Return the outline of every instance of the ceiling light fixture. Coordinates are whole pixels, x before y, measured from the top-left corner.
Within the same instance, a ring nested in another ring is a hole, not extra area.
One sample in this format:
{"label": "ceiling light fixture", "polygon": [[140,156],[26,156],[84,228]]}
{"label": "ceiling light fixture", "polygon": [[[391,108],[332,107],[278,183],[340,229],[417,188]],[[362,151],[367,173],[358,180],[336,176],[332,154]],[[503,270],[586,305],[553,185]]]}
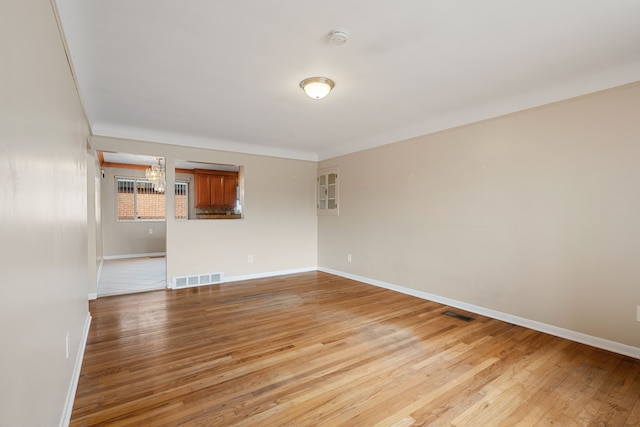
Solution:
{"label": "ceiling light fixture", "polygon": [[162,193],[165,191],[165,166],[161,162],[163,158],[158,158],[158,165],[153,165],[148,169],[145,172],[146,179],[153,183],[154,191]]}
{"label": "ceiling light fixture", "polygon": [[332,80],[324,77],[312,77],[304,79],[300,82],[300,86],[308,96],[314,99],[321,99],[327,96],[332,89],[334,88],[335,84]]}

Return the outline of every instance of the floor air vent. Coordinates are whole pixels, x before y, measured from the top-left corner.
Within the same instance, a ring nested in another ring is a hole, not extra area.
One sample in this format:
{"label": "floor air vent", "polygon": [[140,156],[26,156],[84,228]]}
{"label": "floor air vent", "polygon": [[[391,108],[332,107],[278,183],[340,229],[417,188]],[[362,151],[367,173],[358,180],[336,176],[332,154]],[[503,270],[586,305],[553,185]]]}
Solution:
{"label": "floor air vent", "polygon": [[469,322],[476,319],[466,316],[450,311],[446,311],[442,313],[442,314],[461,320],[466,321],[464,322]]}
{"label": "floor air vent", "polygon": [[206,274],[201,274],[185,276],[179,276],[173,278],[173,288],[181,288],[214,284],[222,282],[223,273],[208,273]]}

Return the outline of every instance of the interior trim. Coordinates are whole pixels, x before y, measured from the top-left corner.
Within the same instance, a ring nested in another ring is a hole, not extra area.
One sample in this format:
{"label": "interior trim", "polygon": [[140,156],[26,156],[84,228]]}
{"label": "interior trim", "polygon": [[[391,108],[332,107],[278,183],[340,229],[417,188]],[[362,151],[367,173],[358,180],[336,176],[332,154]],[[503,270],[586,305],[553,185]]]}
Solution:
{"label": "interior trim", "polygon": [[68,390],[64,410],[59,425],[61,427],[65,427],[69,426],[70,421],[73,409],[74,402],[82,365],[92,318],[88,311],[83,331],[76,356],[75,364]]}
{"label": "interior trim", "polygon": [[149,253],[131,254],[113,255],[103,256],[103,260],[129,259],[134,258],[157,257],[166,256],[166,252],[157,252],[155,253]]}
{"label": "interior trim", "polygon": [[520,326],[598,348],[635,358],[640,360],[640,348],[593,336],[532,320],[467,303],[393,284],[322,267],[318,267],[318,270],[328,273],[413,296],[489,317]]}
{"label": "interior trim", "polygon": [[246,275],[232,276],[224,276],[223,283],[240,281],[263,278],[278,276],[283,275],[299,273],[315,271],[319,270],[317,266],[309,266],[311,267],[306,267],[294,269],[283,270],[268,272],[259,273]]}

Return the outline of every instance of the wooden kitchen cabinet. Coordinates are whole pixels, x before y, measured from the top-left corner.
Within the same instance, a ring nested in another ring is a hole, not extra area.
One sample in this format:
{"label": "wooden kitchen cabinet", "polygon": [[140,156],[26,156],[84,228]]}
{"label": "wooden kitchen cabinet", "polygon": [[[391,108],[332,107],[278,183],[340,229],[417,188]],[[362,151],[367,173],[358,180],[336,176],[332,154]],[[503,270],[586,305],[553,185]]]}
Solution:
{"label": "wooden kitchen cabinet", "polygon": [[237,194],[238,176],[237,172],[202,170],[195,170],[195,206],[199,208],[206,207],[234,207],[236,204]]}
{"label": "wooden kitchen cabinet", "polygon": [[195,173],[195,206],[198,207],[211,206],[211,192],[210,175],[207,174]]}
{"label": "wooden kitchen cabinet", "polygon": [[235,207],[237,199],[237,194],[238,178],[236,173],[236,176],[226,176],[223,181],[224,195],[223,202],[224,206],[231,207]]}

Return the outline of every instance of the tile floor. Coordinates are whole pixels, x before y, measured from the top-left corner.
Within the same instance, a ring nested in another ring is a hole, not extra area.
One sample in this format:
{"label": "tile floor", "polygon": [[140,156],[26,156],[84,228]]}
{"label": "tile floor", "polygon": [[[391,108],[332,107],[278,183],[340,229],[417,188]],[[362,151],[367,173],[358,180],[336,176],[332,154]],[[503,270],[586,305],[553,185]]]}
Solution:
{"label": "tile floor", "polygon": [[97,291],[98,297],[119,294],[141,292],[166,288],[166,270],[165,257],[146,257],[144,258],[137,258],[110,260],[104,261]]}

